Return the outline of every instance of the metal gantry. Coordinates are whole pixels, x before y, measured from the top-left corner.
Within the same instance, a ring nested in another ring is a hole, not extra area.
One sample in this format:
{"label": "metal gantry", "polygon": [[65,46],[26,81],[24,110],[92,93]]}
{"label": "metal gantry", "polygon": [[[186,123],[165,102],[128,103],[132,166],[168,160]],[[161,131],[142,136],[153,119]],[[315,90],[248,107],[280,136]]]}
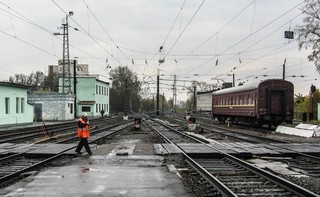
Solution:
{"label": "metal gantry", "polygon": [[54,33],[54,35],[62,35],[63,37],[63,50],[62,69],[62,74],[59,76],[61,77],[62,75],[62,93],[71,93],[71,78],[70,67],[69,48],[69,41],[68,26],[69,28],[68,21],[68,17],[73,15],[73,12],[69,12],[68,16],[67,14],[66,16],[66,20],[62,23],[63,33]]}

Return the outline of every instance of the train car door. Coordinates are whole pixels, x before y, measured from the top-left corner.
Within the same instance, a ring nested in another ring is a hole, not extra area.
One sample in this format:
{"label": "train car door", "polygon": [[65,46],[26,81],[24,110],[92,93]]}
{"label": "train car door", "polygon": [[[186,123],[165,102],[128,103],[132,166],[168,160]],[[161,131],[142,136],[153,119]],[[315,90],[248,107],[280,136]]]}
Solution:
{"label": "train car door", "polygon": [[285,95],[286,97],[285,91],[281,90],[275,90],[269,89],[268,93],[267,112],[269,114],[282,114],[284,113],[285,105],[284,100],[285,102]]}

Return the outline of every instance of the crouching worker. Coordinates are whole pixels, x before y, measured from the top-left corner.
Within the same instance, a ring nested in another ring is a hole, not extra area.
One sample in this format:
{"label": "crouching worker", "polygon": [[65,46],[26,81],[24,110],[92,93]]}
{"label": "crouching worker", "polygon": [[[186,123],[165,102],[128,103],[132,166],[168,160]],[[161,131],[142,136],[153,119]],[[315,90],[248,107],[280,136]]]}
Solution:
{"label": "crouching worker", "polygon": [[89,155],[92,155],[92,153],[89,146],[88,141],[89,136],[90,138],[90,127],[88,118],[86,113],[83,113],[81,117],[78,122],[78,136],[80,139],[80,140],[77,147],[75,152],[79,154],[83,154],[81,152],[82,147],[84,146]]}

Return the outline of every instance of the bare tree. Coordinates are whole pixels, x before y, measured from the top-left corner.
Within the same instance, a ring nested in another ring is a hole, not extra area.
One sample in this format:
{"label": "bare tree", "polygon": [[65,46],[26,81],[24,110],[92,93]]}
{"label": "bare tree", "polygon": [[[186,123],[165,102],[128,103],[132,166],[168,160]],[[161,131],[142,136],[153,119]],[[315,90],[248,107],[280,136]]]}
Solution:
{"label": "bare tree", "polygon": [[296,34],[298,35],[297,39],[299,43],[299,49],[303,48],[308,49],[308,48],[312,48],[312,52],[308,57],[309,61],[315,62],[314,63],[318,72],[320,73],[320,67],[319,63],[320,59],[320,15],[319,17],[320,11],[320,1],[318,0],[305,0],[305,5],[301,8],[302,12],[305,16],[303,19],[303,25],[300,25],[296,27]]}
{"label": "bare tree", "polygon": [[10,76],[9,78],[9,82],[14,83],[22,84],[28,86],[30,86],[32,90],[38,90],[44,86],[44,76],[43,72],[39,71],[35,72],[37,73],[32,72],[30,75],[26,75],[21,73],[22,74],[15,74],[14,76]]}

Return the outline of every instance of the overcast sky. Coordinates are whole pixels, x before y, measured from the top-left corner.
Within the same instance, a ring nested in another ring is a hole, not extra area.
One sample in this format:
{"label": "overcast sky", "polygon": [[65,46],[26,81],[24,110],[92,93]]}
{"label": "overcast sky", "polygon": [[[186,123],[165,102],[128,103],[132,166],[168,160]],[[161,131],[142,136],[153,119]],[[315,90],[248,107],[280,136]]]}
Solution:
{"label": "overcast sky", "polygon": [[[185,99],[188,91],[183,86],[190,86],[193,80],[209,83],[215,83],[223,81],[233,81],[230,75],[235,74],[236,84],[243,82],[248,82],[270,78],[282,78],[282,66],[286,58],[286,79],[294,83],[295,87],[295,94],[308,94],[311,84],[318,85],[316,79],[319,75],[315,70],[315,66],[307,60],[307,55],[311,52],[305,50],[299,51],[295,40],[284,39],[284,32],[295,28],[298,24],[302,24],[302,17],[300,8],[303,4],[301,0],[209,0],[205,1],[199,0],[78,0],[0,0],[0,44],[0,80],[8,80],[9,76],[19,73],[29,74],[36,71],[47,72],[47,65],[56,65],[58,60],[62,58],[62,36],[53,36],[54,31],[62,33],[62,29],[58,29],[69,12],[73,11],[73,16],[68,16],[69,28],[70,58],[77,57],[79,63],[88,64],[90,73],[100,75],[102,80],[108,80],[108,65],[114,68],[121,66],[127,66],[138,75],[151,96],[156,93],[156,81],[157,69],[160,73],[161,85],[160,94],[164,93],[168,98],[172,97],[173,74],[177,76],[178,84],[178,100]],[[164,63],[159,64],[159,59],[165,59]]]}

